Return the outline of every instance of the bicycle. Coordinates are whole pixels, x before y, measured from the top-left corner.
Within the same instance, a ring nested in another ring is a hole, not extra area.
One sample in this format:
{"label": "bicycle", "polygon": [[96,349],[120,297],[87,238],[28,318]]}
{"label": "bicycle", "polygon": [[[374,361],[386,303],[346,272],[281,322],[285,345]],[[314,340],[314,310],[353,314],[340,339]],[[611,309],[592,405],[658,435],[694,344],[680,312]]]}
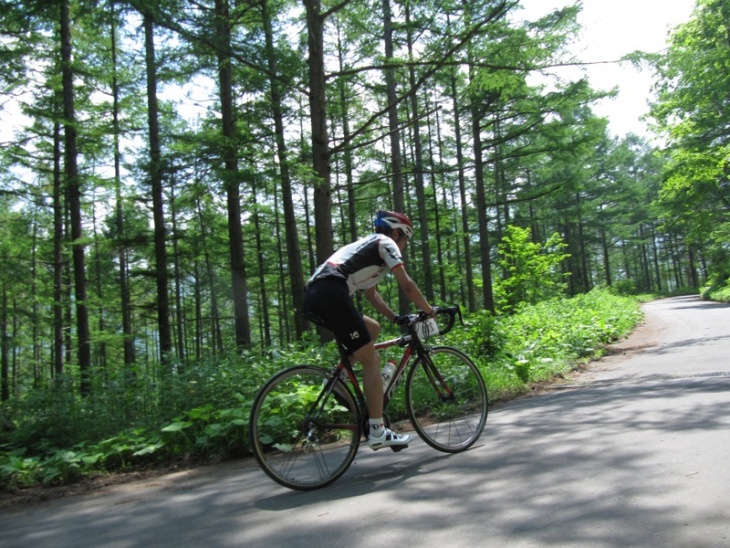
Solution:
{"label": "bicycle", "polygon": [[[250,415],[249,436],[254,455],[266,474],[281,485],[296,490],[311,490],[327,486],[342,476],[353,462],[361,441],[367,439],[369,424],[364,394],[343,347],[338,343],[340,361],[330,369],[315,366],[299,365],[282,370],[267,381],[255,398]],[[448,346],[429,347],[425,344],[437,326],[437,334],[445,334],[453,328],[457,314],[463,325],[460,307],[437,308],[437,316],[448,315],[448,324],[441,330],[434,320],[421,313],[401,317],[398,323],[407,329],[407,334],[375,344],[377,350],[399,346],[406,347],[394,373],[384,390],[384,411],[391,400],[410,363],[405,383],[405,411],[418,436],[430,446],[442,452],[455,453],[466,450],[476,442],[484,429],[488,411],[487,390],[483,379],[474,363],[461,350]],[[392,446],[394,452],[406,448]],[[386,426],[390,424],[388,417],[384,414]]]}

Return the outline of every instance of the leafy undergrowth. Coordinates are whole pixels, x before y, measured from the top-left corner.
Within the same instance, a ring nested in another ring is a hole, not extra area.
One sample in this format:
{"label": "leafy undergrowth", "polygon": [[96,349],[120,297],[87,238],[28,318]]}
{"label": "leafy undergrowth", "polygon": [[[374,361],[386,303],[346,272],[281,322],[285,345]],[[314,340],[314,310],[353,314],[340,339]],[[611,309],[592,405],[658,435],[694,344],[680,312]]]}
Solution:
{"label": "leafy undergrowth", "polygon": [[722,283],[716,281],[713,283],[708,283],[708,285],[701,290],[701,296],[705,299],[719,302],[730,303],[730,278]]}
{"label": "leafy undergrowth", "polygon": [[[118,421],[123,402],[108,410],[113,394],[103,393],[95,399],[71,400],[49,395],[48,400],[37,403],[38,409],[53,405],[56,414],[33,412],[33,408],[24,408],[27,420],[0,438],[0,490],[16,493],[37,485],[55,486],[75,484],[81,480],[106,482],[109,474],[126,474],[240,457],[249,454],[246,432],[249,411],[257,390],[270,375],[286,366],[298,363],[332,364],[336,356],[333,345],[321,347],[311,342],[303,347],[284,349],[264,355],[252,355],[199,366],[164,387],[166,402],[174,401],[179,411],[154,425],[149,425],[150,419]],[[485,312],[466,315],[464,328],[458,327],[437,343],[454,345],[466,352],[481,370],[487,383],[491,402],[504,401],[529,391],[536,385],[564,375],[589,360],[601,356],[606,345],[628,334],[642,319],[638,300],[614,295],[605,289],[568,299],[556,299],[522,308],[515,315],[496,317]],[[112,416],[105,432],[102,426],[106,415]],[[396,334],[387,327],[384,337]],[[139,393],[126,396],[139,399]]]}
{"label": "leafy undergrowth", "polygon": [[606,345],[630,333],[643,318],[637,299],[613,295],[605,290],[596,290],[570,299],[555,299],[523,308],[515,316],[495,317],[483,312],[470,317],[467,338],[452,343],[461,345],[479,366],[488,382],[491,399],[501,401],[529,391],[531,385],[562,376],[584,363],[603,355]]}

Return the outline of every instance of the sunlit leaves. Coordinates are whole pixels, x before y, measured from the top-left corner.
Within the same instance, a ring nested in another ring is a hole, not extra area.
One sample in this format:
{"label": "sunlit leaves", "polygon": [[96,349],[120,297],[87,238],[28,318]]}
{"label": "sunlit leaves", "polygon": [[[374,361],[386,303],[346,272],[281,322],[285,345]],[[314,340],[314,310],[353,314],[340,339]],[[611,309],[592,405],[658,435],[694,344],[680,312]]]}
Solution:
{"label": "sunlit leaves", "polygon": [[[714,232],[716,227],[728,222],[730,210],[730,69],[730,5],[724,0],[700,0],[691,20],[677,29],[671,36],[669,51],[657,61],[658,82],[656,86],[657,100],[652,106],[651,114],[668,137],[670,146],[670,159],[661,196],[661,203],[667,223],[676,225],[684,224],[692,240],[701,241]],[[716,241],[721,249],[725,244],[721,238]],[[720,263],[711,268],[724,270]]]}

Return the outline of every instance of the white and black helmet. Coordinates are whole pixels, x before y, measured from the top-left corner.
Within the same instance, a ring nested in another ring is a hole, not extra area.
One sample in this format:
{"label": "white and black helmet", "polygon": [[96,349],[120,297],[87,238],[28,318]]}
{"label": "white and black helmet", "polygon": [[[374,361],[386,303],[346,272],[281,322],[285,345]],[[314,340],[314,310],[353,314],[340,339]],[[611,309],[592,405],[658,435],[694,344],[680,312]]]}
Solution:
{"label": "white and black helmet", "polygon": [[379,229],[389,232],[396,229],[400,229],[408,240],[412,237],[413,233],[412,223],[406,215],[396,212],[381,210],[376,213],[376,218],[374,222],[374,226],[376,230]]}

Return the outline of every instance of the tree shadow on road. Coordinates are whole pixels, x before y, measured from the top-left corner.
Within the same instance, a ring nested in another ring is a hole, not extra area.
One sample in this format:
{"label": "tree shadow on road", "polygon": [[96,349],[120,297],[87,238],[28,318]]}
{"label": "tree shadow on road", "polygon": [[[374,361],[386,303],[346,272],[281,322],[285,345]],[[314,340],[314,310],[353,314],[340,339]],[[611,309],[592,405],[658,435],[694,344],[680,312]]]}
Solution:
{"label": "tree shadow on road", "polygon": [[[391,530],[392,537],[410,546],[415,538],[426,539],[441,538],[444,531],[454,531],[457,546],[470,545],[463,539],[478,539],[481,530],[499,531],[499,538],[528,538],[536,545],[658,545],[657,531],[666,531],[668,537],[686,528],[682,505],[673,496],[688,476],[656,468],[657,439],[670,441],[682,449],[682,440],[692,434],[727,433],[730,414],[730,378],[695,378],[678,380],[656,379],[638,384],[619,383],[578,390],[557,392],[515,402],[492,412],[481,447],[453,456],[420,456],[417,463],[404,463],[402,468],[381,468],[362,473],[349,473],[332,489],[295,495],[279,494],[255,503],[258,509],[276,512],[286,508],[343,504],[367,498],[374,490],[405,509],[385,517],[364,506],[354,510],[368,516],[378,515]],[[333,539],[344,538],[353,539],[351,521],[331,524]],[[302,539],[318,538],[317,524],[297,526]],[[270,540],[303,545],[283,531]],[[343,545],[354,546],[366,545],[356,539]]]}
{"label": "tree shadow on road", "polygon": [[[730,377],[699,378],[617,383],[573,390],[562,390],[518,401],[493,410],[478,446],[455,456],[438,453],[419,441],[401,454],[361,452],[352,468],[335,484],[319,491],[300,493],[280,488],[250,463],[225,470],[213,477],[197,476],[158,488],[138,486],[111,496],[65,500],[0,518],[0,545],[34,547],[72,545],[79,530],[95,546],[332,546],[358,547],[385,544],[400,546],[613,546],[710,545],[687,536],[695,531],[686,524],[713,516],[690,516],[686,501],[677,497],[697,475],[717,472],[718,483],[728,474],[693,466],[693,455],[700,452],[702,436],[711,436],[720,447],[730,445]],[[726,511],[719,507],[717,515],[728,523]]]}

